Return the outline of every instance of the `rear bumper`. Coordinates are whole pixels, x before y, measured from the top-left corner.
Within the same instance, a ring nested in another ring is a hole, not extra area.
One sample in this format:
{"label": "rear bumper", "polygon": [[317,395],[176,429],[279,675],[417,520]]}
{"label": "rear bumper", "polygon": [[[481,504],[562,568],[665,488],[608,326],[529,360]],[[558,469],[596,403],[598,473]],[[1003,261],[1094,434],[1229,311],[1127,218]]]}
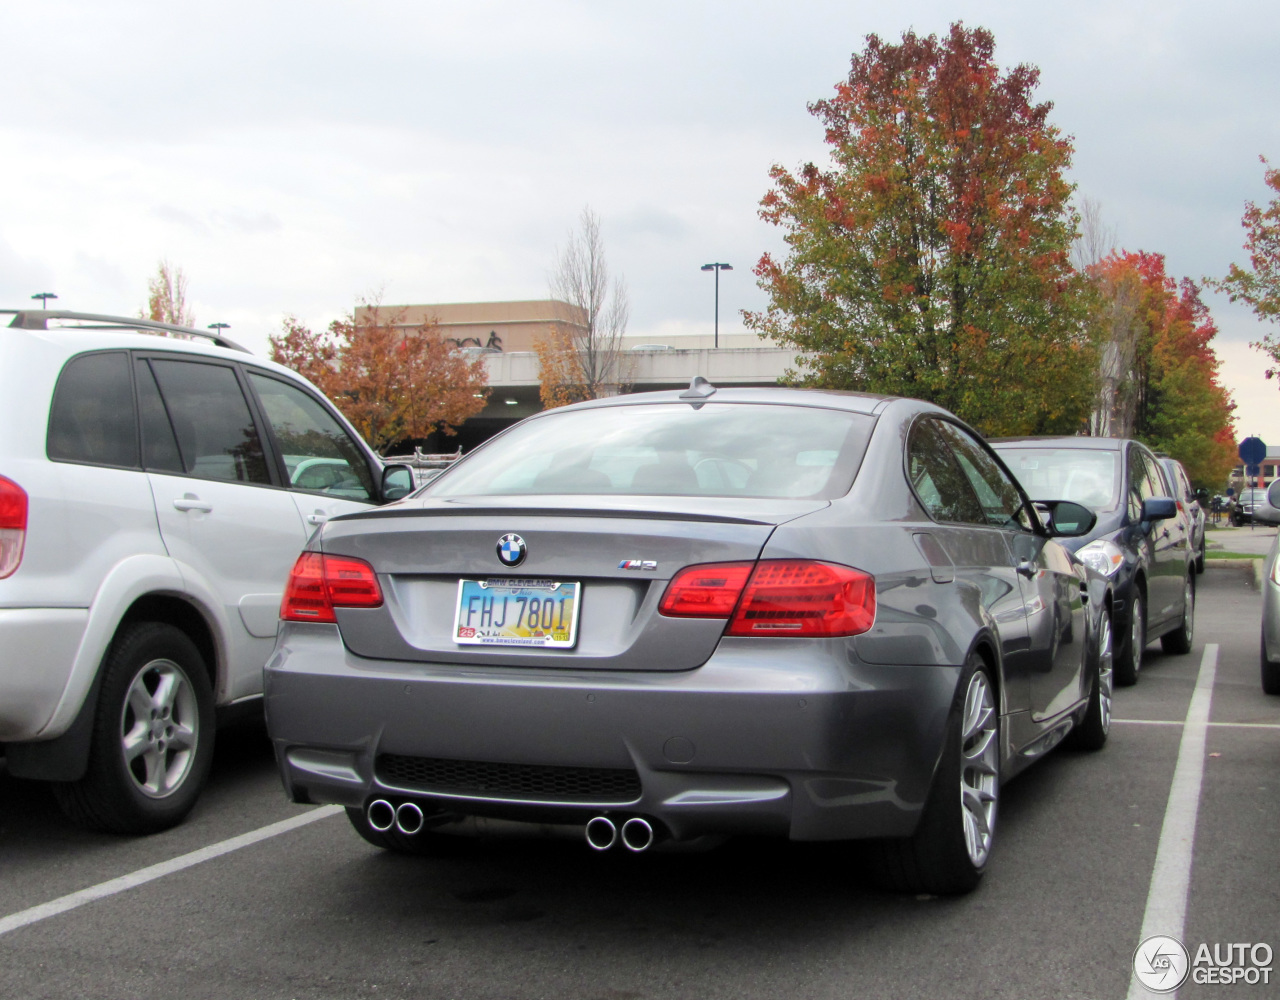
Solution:
{"label": "rear bumper", "polygon": [[14,742],[57,736],[58,732],[44,732],[64,694],[88,620],[87,609],[47,608],[0,608],[0,741]]}
{"label": "rear bumper", "polygon": [[[860,664],[846,640],[726,639],[709,662],[695,671],[655,673],[484,668],[366,660],[349,654],[332,625],[286,625],[266,669],[266,716],[286,789],[296,800],[362,806],[375,796],[414,801],[450,812],[544,822],[580,823],[601,812],[651,817],[680,839],[711,833],[764,833],[808,840],[908,835],[913,831],[930,785],[961,667]],[[531,791],[435,784],[389,777],[386,756],[539,768],[552,778]],[[596,794],[589,783],[567,795],[553,791],[560,768],[634,773],[633,792]]]}

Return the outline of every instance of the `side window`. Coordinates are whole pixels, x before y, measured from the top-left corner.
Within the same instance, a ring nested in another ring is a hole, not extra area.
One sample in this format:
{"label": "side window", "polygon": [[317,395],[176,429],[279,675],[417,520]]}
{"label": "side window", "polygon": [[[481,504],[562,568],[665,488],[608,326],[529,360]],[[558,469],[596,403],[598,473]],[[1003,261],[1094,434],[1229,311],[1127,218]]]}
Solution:
{"label": "side window", "polygon": [[940,429],[936,420],[924,419],[917,422],[911,433],[908,445],[908,473],[911,484],[922,504],[931,517],[940,521],[985,524],[986,519],[965,475],[961,471],[950,446]]}
{"label": "side window", "polygon": [[1128,452],[1127,469],[1127,476],[1128,488],[1127,499],[1128,513],[1131,520],[1138,521],[1141,517],[1141,505],[1144,491],[1148,488],[1145,464],[1140,451],[1137,447],[1131,445]]}
{"label": "side window", "polygon": [[179,453],[173,429],[150,367],[146,360],[138,360],[135,366],[135,378],[138,391],[139,415],[142,433],[143,467],[148,470],[181,474],[185,471]]}
{"label": "side window", "polygon": [[67,363],[59,377],[51,407],[46,446],[48,457],[53,460],[132,468],[138,468],[138,435],[128,357],[123,351],[79,356]]}
{"label": "side window", "polygon": [[953,447],[961,469],[977,497],[983,511],[984,523],[1003,528],[1017,528],[1028,531],[1033,530],[1020,491],[980,444],[961,428],[948,422],[938,421],[938,427]]}
{"label": "side window", "polygon": [[360,501],[373,501],[375,494],[372,476],[363,452],[334,418],[318,401],[300,389],[274,378],[251,371],[249,378],[275,435],[287,469],[291,488],[304,491],[318,492]]}
{"label": "side window", "polygon": [[233,369],[224,365],[153,358],[150,363],[175,434],[183,471],[193,477],[237,482],[267,484],[270,480],[260,437]]}

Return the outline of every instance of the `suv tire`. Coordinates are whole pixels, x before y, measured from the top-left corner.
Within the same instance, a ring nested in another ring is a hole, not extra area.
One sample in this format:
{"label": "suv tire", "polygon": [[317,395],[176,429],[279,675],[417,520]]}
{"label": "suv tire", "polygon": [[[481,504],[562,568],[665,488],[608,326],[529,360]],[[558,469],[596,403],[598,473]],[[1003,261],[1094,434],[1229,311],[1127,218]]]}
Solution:
{"label": "suv tire", "polygon": [[168,624],[144,622],[126,626],[116,638],[104,663],[102,684],[95,713],[87,770],[79,781],[53,784],[54,795],[66,816],[82,826],[114,833],[139,834],[155,832],[179,824],[192,809],[206,779],[212,759],[215,725],[213,698],[208,671],[199,650],[185,633]]}

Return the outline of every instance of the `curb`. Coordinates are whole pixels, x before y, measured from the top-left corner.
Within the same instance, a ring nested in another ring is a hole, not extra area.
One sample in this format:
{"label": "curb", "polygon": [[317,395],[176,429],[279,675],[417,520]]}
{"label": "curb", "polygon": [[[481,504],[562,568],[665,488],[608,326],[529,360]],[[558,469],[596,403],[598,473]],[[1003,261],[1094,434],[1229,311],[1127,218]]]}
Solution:
{"label": "curb", "polygon": [[1229,559],[1221,558],[1217,559],[1207,556],[1205,560],[1206,571],[1210,568],[1234,570],[1248,574],[1255,589],[1261,590],[1263,579],[1263,563],[1266,557],[1259,554],[1259,556],[1244,559],[1238,558]]}

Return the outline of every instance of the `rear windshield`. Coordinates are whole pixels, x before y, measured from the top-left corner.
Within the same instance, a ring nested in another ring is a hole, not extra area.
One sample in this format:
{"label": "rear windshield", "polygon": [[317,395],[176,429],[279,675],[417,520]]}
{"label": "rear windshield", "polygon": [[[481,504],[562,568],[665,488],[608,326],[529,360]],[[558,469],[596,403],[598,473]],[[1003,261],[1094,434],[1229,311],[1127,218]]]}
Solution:
{"label": "rear windshield", "polygon": [[799,406],[737,403],[706,403],[698,408],[682,403],[655,403],[555,412],[525,422],[479,449],[424,489],[432,497],[528,494],[831,498],[848,492],[874,423],[873,416],[838,410]]}
{"label": "rear windshield", "polygon": [[1121,486],[1120,475],[1120,451],[1073,448],[1011,448],[994,445],[995,449],[1032,500],[1069,500],[1097,510],[1111,510],[1119,507]]}

